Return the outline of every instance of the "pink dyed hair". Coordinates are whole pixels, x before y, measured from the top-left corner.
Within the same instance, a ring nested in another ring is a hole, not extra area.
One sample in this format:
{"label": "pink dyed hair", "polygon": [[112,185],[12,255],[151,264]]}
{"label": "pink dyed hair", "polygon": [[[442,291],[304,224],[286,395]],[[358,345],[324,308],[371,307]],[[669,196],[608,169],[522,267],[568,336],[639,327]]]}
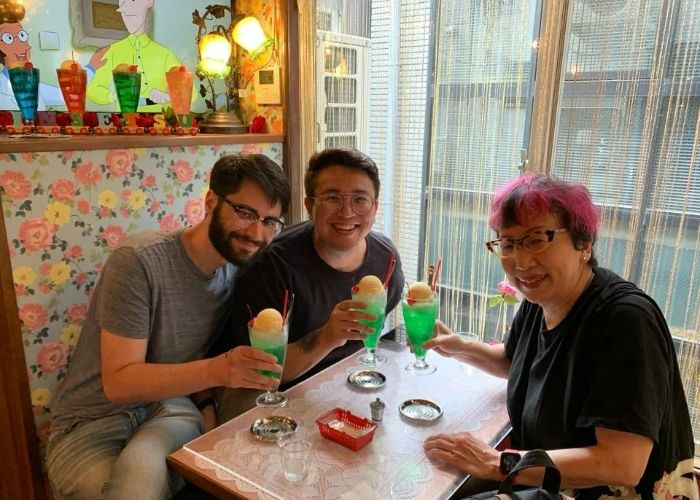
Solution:
{"label": "pink dyed hair", "polygon": [[491,209],[488,221],[490,227],[498,233],[501,229],[516,225],[524,226],[539,217],[550,213],[556,217],[561,226],[571,232],[576,248],[580,248],[583,242],[588,241],[595,242],[598,228],[598,214],[587,188],[580,184],[568,183],[543,174],[525,173],[496,190],[491,205]]}

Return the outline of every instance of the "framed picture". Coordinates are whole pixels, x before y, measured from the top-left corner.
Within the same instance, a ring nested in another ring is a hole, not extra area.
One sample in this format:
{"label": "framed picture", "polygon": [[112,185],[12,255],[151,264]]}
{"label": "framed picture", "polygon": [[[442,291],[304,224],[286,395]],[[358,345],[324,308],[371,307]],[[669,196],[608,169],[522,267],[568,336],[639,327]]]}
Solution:
{"label": "framed picture", "polygon": [[[102,47],[110,44],[116,40],[124,39],[129,33],[124,23],[121,14],[116,10],[119,6],[119,0],[70,0],[69,13],[73,30],[73,44],[74,48]],[[146,22],[146,34],[152,35],[153,21],[152,11],[149,12]]]}

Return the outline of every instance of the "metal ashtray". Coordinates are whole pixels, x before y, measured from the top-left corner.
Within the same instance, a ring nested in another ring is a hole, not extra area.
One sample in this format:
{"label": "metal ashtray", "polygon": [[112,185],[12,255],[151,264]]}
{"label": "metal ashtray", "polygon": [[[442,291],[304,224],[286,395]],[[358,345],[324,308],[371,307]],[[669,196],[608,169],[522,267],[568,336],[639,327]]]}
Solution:
{"label": "metal ashtray", "polygon": [[375,389],[383,386],[386,381],[385,375],[377,371],[367,370],[361,370],[353,373],[348,376],[347,381],[350,385],[360,388],[367,389]]}
{"label": "metal ashtray", "polygon": [[296,431],[297,427],[296,421],[291,418],[283,416],[270,416],[257,419],[251,426],[250,431],[256,439],[266,442],[277,442],[280,435]]}
{"label": "metal ashtray", "polygon": [[442,410],[438,404],[432,401],[423,399],[410,399],[405,401],[399,406],[399,410],[402,415],[412,420],[425,421],[434,421],[442,415]]}

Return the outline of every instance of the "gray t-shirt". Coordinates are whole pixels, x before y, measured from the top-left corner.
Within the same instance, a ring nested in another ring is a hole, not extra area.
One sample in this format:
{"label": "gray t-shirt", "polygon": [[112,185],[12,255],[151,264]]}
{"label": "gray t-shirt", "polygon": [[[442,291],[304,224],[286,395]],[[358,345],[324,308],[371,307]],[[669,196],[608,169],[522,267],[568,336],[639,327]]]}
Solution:
{"label": "gray t-shirt", "polygon": [[115,414],[127,409],[138,407],[139,403],[111,403],[105,397],[101,380],[100,333],[103,328],[115,334],[134,339],[149,339],[145,362],[154,363],[181,363],[203,358],[213,342],[219,322],[231,294],[236,267],[230,263],[221,267],[211,276],[203,275],[188,256],[182,243],[182,230],[174,232],[145,232],[128,237],[108,259],[101,278],[95,289],[81,335],[71,360],[66,380],[58,392],[52,405],[52,434],[68,429],[81,422]]}

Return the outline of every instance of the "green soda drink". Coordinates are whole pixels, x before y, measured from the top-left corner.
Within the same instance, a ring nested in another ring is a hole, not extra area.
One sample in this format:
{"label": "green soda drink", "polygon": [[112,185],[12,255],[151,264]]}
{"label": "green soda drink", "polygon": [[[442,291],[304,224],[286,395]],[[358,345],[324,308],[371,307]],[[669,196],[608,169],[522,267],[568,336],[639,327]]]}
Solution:
{"label": "green soda drink", "polygon": [[415,374],[426,374],[433,373],[436,368],[427,364],[424,359],[426,355],[426,350],[422,345],[433,336],[435,324],[439,309],[439,302],[437,293],[430,291],[430,297],[424,298],[427,294],[422,294],[416,295],[422,298],[414,298],[410,296],[411,292],[409,288],[409,295],[403,298],[402,303],[402,310],[407,336],[417,360],[406,367],[406,370]]}
{"label": "green soda drink", "polygon": [[381,282],[376,276],[368,275],[363,278],[358,285],[355,285],[352,290],[352,299],[366,303],[366,308],[357,310],[376,316],[376,320],[370,320],[362,319],[358,321],[362,324],[373,329],[375,331],[365,334],[363,341],[367,352],[359,357],[359,362],[364,365],[371,366],[375,366],[386,361],[386,357],[376,353],[384,323],[387,298],[387,291]]}
{"label": "green soda drink", "polygon": [[[255,318],[248,323],[249,337],[251,346],[275,356],[278,364],[283,365],[285,360],[288,340],[288,324],[283,322],[282,316],[275,309],[265,309]],[[282,373],[265,370],[258,370],[263,375],[276,378],[277,382],[269,387],[267,391],[257,398],[255,403],[259,406],[272,407],[280,407],[286,405],[287,397],[277,391]]]}
{"label": "green soda drink", "polygon": [[113,79],[121,113],[133,112],[137,111],[140,96],[141,84],[141,73],[137,72],[137,66],[121,64],[113,70]]}

